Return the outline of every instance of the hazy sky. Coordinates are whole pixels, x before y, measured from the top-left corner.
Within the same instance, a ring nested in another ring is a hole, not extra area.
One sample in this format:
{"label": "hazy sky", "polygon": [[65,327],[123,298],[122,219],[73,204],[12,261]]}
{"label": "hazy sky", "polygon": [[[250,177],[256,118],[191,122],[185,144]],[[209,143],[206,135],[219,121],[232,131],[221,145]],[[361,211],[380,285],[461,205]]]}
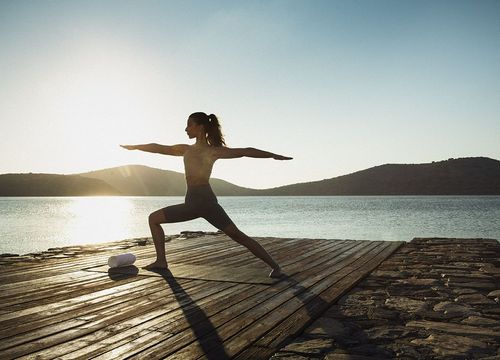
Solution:
{"label": "hazy sky", "polygon": [[261,188],[334,177],[385,163],[418,163],[455,157],[484,156],[500,159],[500,1],[349,1],[200,1],[38,1],[0,0],[0,173],[26,172],[73,173],[127,164],[140,164],[182,172],[182,159],[121,149],[117,144],[158,142],[163,144],[190,143],[184,132],[187,115],[198,110],[219,115],[229,147],[255,147],[294,157],[294,161],[282,162],[266,159],[245,159],[219,160],[212,175],[243,186]]}

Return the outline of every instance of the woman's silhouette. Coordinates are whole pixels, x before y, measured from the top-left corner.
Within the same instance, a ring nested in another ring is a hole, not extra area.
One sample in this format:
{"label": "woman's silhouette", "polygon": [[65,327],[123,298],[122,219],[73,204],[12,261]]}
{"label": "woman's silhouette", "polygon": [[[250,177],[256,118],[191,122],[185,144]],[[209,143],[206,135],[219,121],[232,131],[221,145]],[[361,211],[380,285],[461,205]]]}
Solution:
{"label": "woman's silhouette", "polygon": [[164,269],[168,267],[165,252],[165,234],[160,224],[186,221],[202,217],[235,241],[249,249],[254,255],[262,260],[272,268],[269,277],[281,277],[281,268],[259,243],[239,230],[219,204],[209,184],[209,180],[214,162],[219,159],[226,159],[243,157],[264,158],[272,158],[278,160],[290,160],[291,158],[252,148],[226,148],[218,119],[214,114],[208,115],[202,112],[196,112],[189,116],[185,130],[190,139],[197,138],[194,145],[181,144],[169,146],[157,144],[127,145],[121,145],[124,149],[133,150],[139,150],[167,155],[183,156],[187,188],[185,203],[166,207],[150,214],[149,223],[156,251],[156,261],[144,267],[149,270],[157,268]]}

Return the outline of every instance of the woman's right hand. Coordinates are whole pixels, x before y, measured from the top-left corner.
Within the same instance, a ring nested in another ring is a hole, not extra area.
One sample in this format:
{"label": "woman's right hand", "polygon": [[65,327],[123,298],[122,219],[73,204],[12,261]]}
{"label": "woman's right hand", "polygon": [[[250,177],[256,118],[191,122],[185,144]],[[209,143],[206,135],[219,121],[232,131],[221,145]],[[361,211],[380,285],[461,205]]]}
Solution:
{"label": "woman's right hand", "polygon": [[285,156],[275,154],[273,157],[273,159],[278,160],[291,160],[294,158]]}

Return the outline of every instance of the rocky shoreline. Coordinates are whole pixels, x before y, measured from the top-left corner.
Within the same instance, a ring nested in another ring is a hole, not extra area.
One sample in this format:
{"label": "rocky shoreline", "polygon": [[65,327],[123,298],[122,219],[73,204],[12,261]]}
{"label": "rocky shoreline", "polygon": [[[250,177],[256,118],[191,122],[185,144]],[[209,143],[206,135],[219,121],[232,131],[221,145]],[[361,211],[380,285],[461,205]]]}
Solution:
{"label": "rocky shoreline", "polygon": [[300,335],[285,345],[272,359],[294,360],[315,359],[333,360],[415,359],[500,359],[500,245],[497,240],[482,239],[416,238],[399,249],[373,272],[345,295]]}
{"label": "rocky shoreline", "polygon": [[[124,250],[138,246],[154,245],[151,237],[138,237],[140,238],[127,239],[104,243],[79,245],[69,246],[50,248],[45,251],[36,252],[20,255],[19,254],[5,253],[0,254],[0,265],[5,264],[14,264],[26,262],[39,262],[48,259],[57,259],[72,258],[84,255],[97,253],[110,250]],[[203,236],[206,235],[220,234],[222,232],[185,231],[175,235],[169,235],[165,237],[167,242],[173,239],[178,239]]]}

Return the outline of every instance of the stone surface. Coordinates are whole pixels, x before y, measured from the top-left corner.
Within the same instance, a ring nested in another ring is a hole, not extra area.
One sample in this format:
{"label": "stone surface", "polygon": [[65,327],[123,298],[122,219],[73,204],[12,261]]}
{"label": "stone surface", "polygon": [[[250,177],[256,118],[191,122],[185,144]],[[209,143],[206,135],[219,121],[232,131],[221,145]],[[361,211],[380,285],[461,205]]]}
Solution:
{"label": "stone surface", "polygon": [[426,302],[421,300],[415,300],[407,297],[397,296],[388,298],[385,302],[385,306],[391,309],[394,309],[403,312],[414,312],[425,309],[427,306]]}
{"label": "stone surface", "polygon": [[500,297],[500,290],[492,290],[494,291],[490,291],[487,295],[489,297],[495,298],[496,297]]}
{"label": "stone surface", "polygon": [[350,335],[350,330],[344,326],[342,322],[338,320],[326,317],[321,317],[305,330],[305,334],[321,336],[325,336],[335,338],[341,338],[346,337]]}
{"label": "stone surface", "polygon": [[407,336],[412,332],[409,329],[402,326],[386,327],[388,326],[381,326],[375,327],[369,329],[365,331],[369,339],[380,340],[384,340],[390,341]]}
{"label": "stone surface", "polygon": [[395,283],[396,285],[405,286],[421,286],[426,287],[439,284],[438,280],[425,278],[424,279],[418,278],[412,278],[408,279],[396,280]]}
{"label": "stone surface", "polygon": [[467,358],[474,356],[474,358],[480,358],[488,353],[488,344],[482,341],[467,337],[462,336],[450,335],[433,334],[424,339],[415,339],[411,341],[411,343],[417,345],[429,348],[437,355],[440,357]]}
{"label": "stone surface", "polygon": [[[301,343],[286,345],[295,351],[279,352],[280,356],[308,356],[315,359],[343,360],[406,359],[500,359],[500,277],[499,264],[500,244],[494,240],[472,239],[416,239],[404,245],[367,277],[334,304],[301,335],[309,339],[331,340],[331,348],[325,352],[325,347],[318,346],[319,352],[315,353],[311,350],[302,350]],[[280,357],[280,359],[296,359],[292,357]]]}
{"label": "stone surface", "polygon": [[270,360],[304,360],[317,359],[317,357],[312,357],[301,355],[300,355],[293,353],[282,352],[278,352],[271,357]]}
{"label": "stone surface", "polygon": [[383,359],[378,357],[368,356],[358,355],[348,354],[336,353],[326,354],[325,360],[376,360]]}
{"label": "stone surface", "polygon": [[467,325],[468,325],[484,327],[489,327],[496,326],[500,327],[500,321],[498,320],[493,319],[484,317],[474,316],[470,316],[460,322]]}
{"label": "stone surface", "polygon": [[449,301],[445,301],[437,304],[432,309],[437,312],[442,312],[450,317],[464,317],[475,314],[477,315],[478,313],[473,311],[471,307],[467,305],[459,304]]}
{"label": "stone surface", "polygon": [[485,328],[474,326],[464,325],[452,323],[429,321],[411,321],[406,324],[407,327],[422,328],[429,330],[465,336],[483,336],[495,338],[500,339],[500,332]]}
{"label": "stone surface", "polygon": [[454,300],[461,303],[465,303],[473,305],[478,304],[495,304],[495,302],[484,295],[477,293],[473,294],[460,295]]}
{"label": "stone surface", "polygon": [[384,306],[380,306],[376,307],[370,307],[368,311],[368,317],[371,319],[386,319],[395,320],[399,318],[399,312],[394,310],[389,309]]}
{"label": "stone surface", "polygon": [[334,342],[332,339],[322,338],[305,338],[301,337],[301,338],[296,339],[280,350],[283,352],[287,352],[296,353],[300,355],[308,355],[308,356],[321,354],[332,348]]}

